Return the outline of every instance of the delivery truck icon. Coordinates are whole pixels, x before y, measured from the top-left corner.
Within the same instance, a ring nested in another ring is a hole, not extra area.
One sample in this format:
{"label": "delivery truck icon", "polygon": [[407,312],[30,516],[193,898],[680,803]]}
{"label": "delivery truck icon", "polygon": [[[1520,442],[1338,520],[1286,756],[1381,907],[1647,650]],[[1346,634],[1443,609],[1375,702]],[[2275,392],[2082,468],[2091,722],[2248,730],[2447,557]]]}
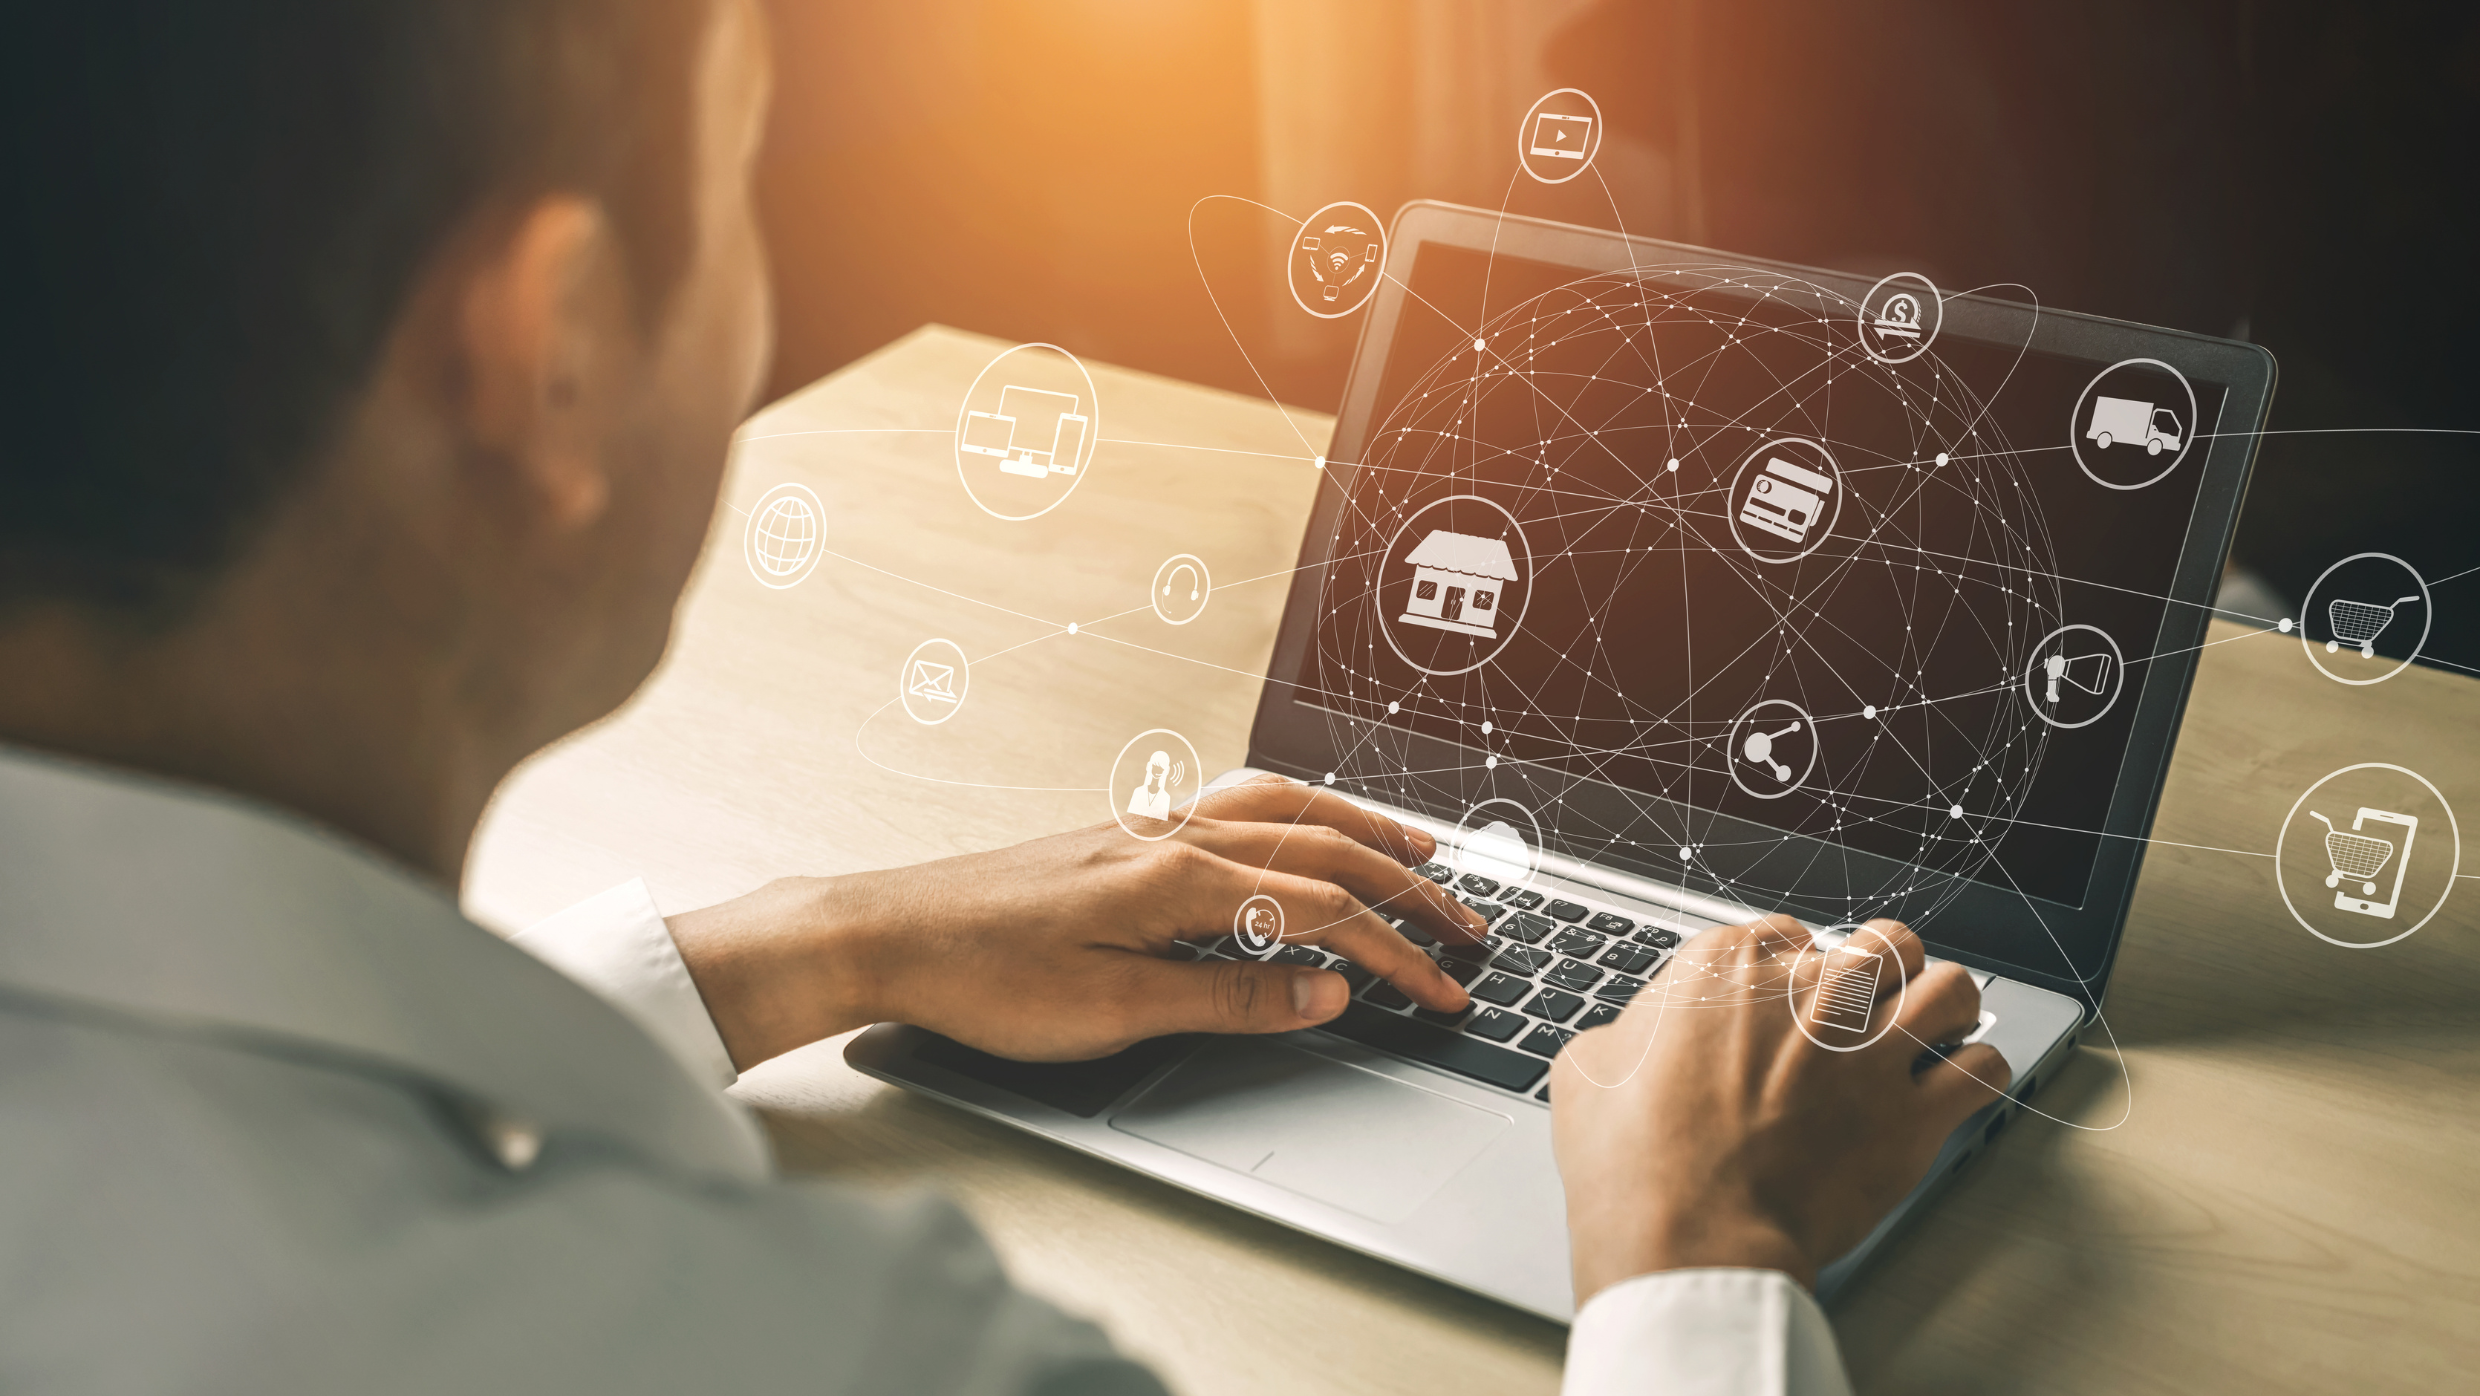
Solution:
{"label": "delivery truck icon", "polygon": [[2095,396],[2090,422],[2083,436],[2104,450],[2115,443],[2141,444],[2148,455],[2157,456],[2164,450],[2178,451],[2182,447],[2181,424],[2173,412],[2150,403],[2107,396]]}
{"label": "delivery truck icon", "polygon": [[1832,478],[1773,456],[1764,469],[1753,477],[1739,515],[1739,522],[1800,545],[1806,545],[1809,530],[1815,525],[1836,485]]}

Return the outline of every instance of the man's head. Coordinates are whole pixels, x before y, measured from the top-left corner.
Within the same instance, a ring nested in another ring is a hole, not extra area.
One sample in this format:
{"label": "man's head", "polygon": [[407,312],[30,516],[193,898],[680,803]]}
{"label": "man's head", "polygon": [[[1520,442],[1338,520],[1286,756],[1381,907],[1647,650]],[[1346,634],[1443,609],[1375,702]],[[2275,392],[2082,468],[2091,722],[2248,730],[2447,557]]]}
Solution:
{"label": "man's head", "polygon": [[731,431],[753,398],[770,342],[764,267],[747,189],[767,84],[761,20],[748,0],[145,0],[133,6],[50,6],[15,25],[0,87],[19,215],[0,231],[15,289],[0,339],[0,735],[185,772],[307,806],[428,862],[454,828],[409,832],[337,807],[321,772],[268,747],[272,721],[317,764],[379,767],[412,752],[461,788],[433,800],[472,808],[515,759],[624,699],[660,656],[678,593],[706,532]]}

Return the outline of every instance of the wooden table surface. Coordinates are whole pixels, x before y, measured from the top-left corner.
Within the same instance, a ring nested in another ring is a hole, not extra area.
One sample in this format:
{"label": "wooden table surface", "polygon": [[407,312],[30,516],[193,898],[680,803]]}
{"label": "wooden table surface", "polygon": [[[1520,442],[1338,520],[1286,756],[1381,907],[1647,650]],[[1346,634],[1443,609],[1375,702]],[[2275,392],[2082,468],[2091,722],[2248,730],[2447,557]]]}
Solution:
{"label": "wooden table surface", "polygon": [[[2480,936],[2480,888],[2470,876],[2426,929],[2384,950],[2340,950],[2305,935],[2284,912],[2265,856],[2294,796],[2327,771],[2362,760],[2411,765],[2480,820],[2480,682],[2424,669],[2363,690],[2318,678],[2292,640],[2217,624],[2203,662],[2107,1006],[2124,1067],[2100,1038],[2035,1102],[2062,1122],[2025,1116],[1837,1310],[1835,1325],[1863,1392],[2300,1392],[2480,1390]],[[771,407],[749,423],[666,667],[626,710],[523,767],[494,805],[476,847],[467,901],[485,922],[512,929],[628,877],[643,876],[666,911],[723,900],[780,874],[830,874],[991,847],[1108,816],[1106,775],[1123,742],[1151,726],[1184,731],[1213,772],[1239,763],[1331,422],[1328,418],[1092,363],[1105,432],[1088,477],[1065,508],[1023,524],[986,517],[959,488],[950,439],[958,400],[1000,343],[931,326]],[[924,1181],[954,1193],[982,1220],[1022,1281],[1099,1320],[1186,1393],[1553,1392],[1565,1330],[857,1076],[842,1065],[840,1038],[761,1066],[734,1089],[765,1111],[787,1170],[871,1184]],[[810,485],[828,509],[827,557],[794,589],[764,589],[743,564],[741,511],[787,480]],[[896,704],[898,669],[917,643],[935,636],[974,656],[966,705],[943,726],[915,725]],[[1216,583],[1203,617],[1175,629],[1146,606],[1155,567],[1177,552],[1204,556]]]}

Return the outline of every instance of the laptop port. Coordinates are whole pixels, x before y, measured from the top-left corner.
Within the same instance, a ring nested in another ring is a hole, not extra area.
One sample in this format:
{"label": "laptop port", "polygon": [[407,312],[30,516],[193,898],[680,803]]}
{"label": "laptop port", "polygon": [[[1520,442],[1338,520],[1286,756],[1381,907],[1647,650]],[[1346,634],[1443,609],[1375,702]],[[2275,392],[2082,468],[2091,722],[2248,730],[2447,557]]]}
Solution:
{"label": "laptop port", "polygon": [[2006,1125],[2010,1117],[2009,1112],[2002,1110],[1990,1121],[1983,1136],[1983,1145],[1986,1146],[1992,1143]]}

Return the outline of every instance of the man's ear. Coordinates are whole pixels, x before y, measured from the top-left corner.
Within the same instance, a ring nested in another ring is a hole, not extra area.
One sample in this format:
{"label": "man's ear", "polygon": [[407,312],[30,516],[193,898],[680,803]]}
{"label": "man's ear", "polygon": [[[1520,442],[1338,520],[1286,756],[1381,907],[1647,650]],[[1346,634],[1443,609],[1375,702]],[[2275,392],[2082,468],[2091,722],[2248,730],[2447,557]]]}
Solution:
{"label": "man's ear", "polygon": [[606,421],[624,387],[616,378],[628,360],[628,324],[616,245],[600,205],[574,196],[549,196],[529,205],[465,278],[454,331],[465,367],[467,430],[489,458],[505,463],[513,476],[505,484],[542,508],[542,521],[557,532],[582,527],[601,515],[611,496]]}

